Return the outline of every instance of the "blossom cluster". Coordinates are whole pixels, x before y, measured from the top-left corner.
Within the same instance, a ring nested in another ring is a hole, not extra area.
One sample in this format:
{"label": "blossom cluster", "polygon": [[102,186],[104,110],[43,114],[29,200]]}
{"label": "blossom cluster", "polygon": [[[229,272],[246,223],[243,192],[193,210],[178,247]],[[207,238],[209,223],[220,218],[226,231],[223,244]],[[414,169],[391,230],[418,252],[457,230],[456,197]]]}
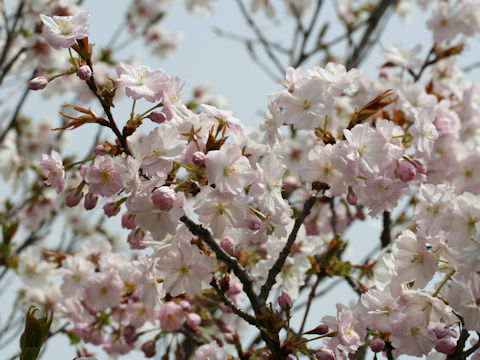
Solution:
{"label": "blossom cluster", "polygon": [[[291,360],[300,352],[319,359],[345,358],[367,344],[374,353],[385,352],[389,358],[403,355],[444,357],[462,351],[468,332],[480,332],[479,296],[480,238],[480,184],[478,174],[480,110],[475,85],[464,81],[456,59],[459,48],[448,44],[460,33],[469,37],[479,31],[474,17],[480,10],[474,1],[462,1],[453,7],[444,2],[438,3],[428,24],[436,41],[435,60],[429,65],[427,85],[418,81],[428,64],[417,57],[420,47],[406,52],[398,46],[384,52],[388,64],[374,82],[362,71],[331,62],[323,66],[287,68],[282,90],[269,94],[265,119],[258,132],[247,129],[231,112],[210,104],[184,102],[182,79],[144,65],[117,64],[116,75],[107,86],[98,80],[88,36],[88,13],[51,17],[42,14],[44,40],[54,49],[69,48],[74,71],[100,101],[105,115],[71,104],[71,108],[82,115],[62,114],[71,121],[59,130],[94,125],[110,128],[117,139],[96,145],[93,157],[75,163],[53,150],[33,167],[46,185],[55,188],[67,207],[92,211],[101,207],[105,216],[121,222],[129,246],[136,254],[133,259],[114,251],[109,243],[86,244],[73,254],[30,247],[18,261],[17,270],[26,286],[22,301],[42,303],[55,311],[55,321],[68,320],[70,338],[101,346],[109,355],[126,354],[140,347],[146,357],[154,357],[162,343],[179,358],[183,358],[189,341],[196,342],[193,359],[228,359],[233,348],[244,358],[237,328],[247,323],[259,330],[263,345],[252,344],[249,357],[262,359],[262,354]],[[347,307],[339,301],[336,316],[324,316],[312,331],[290,331],[290,312],[311,278],[346,278],[360,296],[356,305]],[[346,229],[355,222],[366,218],[365,211],[373,218],[384,218],[383,251],[374,263],[354,264],[344,259]],[[52,195],[27,205],[22,213],[34,231],[57,209]],[[132,99],[132,111],[120,130],[109,110],[119,92]],[[130,28],[144,26],[134,15],[151,16],[146,1],[135,2]],[[408,209],[394,220],[395,240],[389,240],[391,215],[404,202]],[[37,77],[28,83],[31,91],[53,86]],[[311,2],[305,1],[302,8],[289,7],[297,16],[308,10]],[[188,7],[209,9],[208,2],[188,1]],[[252,2],[252,8],[269,11],[268,2]],[[276,302],[270,289],[282,290]],[[475,343],[470,353],[480,356]],[[150,107],[138,114],[139,104]],[[348,2],[341,2],[344,16]]]}

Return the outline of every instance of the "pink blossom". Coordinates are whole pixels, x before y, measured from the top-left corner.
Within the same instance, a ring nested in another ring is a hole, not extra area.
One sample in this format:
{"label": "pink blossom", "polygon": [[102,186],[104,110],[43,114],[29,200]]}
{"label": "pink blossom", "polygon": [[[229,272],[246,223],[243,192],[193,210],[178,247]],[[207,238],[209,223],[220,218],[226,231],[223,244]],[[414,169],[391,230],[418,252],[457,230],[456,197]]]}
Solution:
{"label": "pink blossom", "polygon": [[85,301],[88,307],[96,311],[101,311],[116,306],[120,301],[120,297],[124,289],[124,284],[118,275],[113,272],[108,272],[106,273],[100,273],[90,277],[86,286]]}
{"label": "pink blossom", "polygon": [[228,360],[228,353],[222,348],[214,341],[211,342],[203,345],[197,348],[195,352],[193,360]]}
{"label": "pink blossom", "polygon": [[185,314],[181,306],[173,302],[168,302],[161,307],[159,311],[160,324],[163,330],[168,331],[175,331],[180,329],[186,319]]}
{"label": "pink blossom", "polygon": [[63,168],[63,162],[59,154],[55,150],[51,150],[51,156],[45,155],[47,154],[42,154],[42,161],[39,162],[39,167],[47,171],[47,178],[48,179],[44,180],[45,184],[55,187],[57,191],[57,193],[61,193],[63,191],[65,184],[65,172]]}
{"label": "pink blossom", "polygon": [[119,165],[109,156],[96,156],[93,166],[89,166],[85,179],[89,187],[90,192],[103,196],[112,196],[121,190],[124,185],[124,171],[123,167]]}
{"label": "pink blossom", "polygon": [[125,63],[121,63],[117,66],[116,70],[118,78],[116,82],[125,87],[126,95],[136,100],[143,98],[151,102],[155,102],[162,98],[165,87],[168,81],[167,75],[161,70],[157,70],[151,71],[149,67],[145,66],[140,66],[134,67]]}
{"label": "pink blossom", "polygon": [[43,28],[43,35],[48,43],[50,45],[56,49],[67,48],[75,44],[76,40],[88,37],[88,21],[91,15],[87,12],[82,12],[74,16],[55,16],[52,18],[46,15],[40,14],[40,17],[44,25]]}
{"label": "pink blossom", "polygon": [[237,145],[229,144],[224,144],[220,150],[209,151],[206,156],[206,169],[208,178],[210,182],[215,184],[217,189],[222,193],[238,194],[242,192],[243,188],[251,184],[254,180],[254,173],[250,166],[248,159],[244,156],[242,156],[242,151]]}
{"label": "pink blossom", "polygon": [[198,294],[204,285],[210,281],[213,263],[213,259],[200,253],[197,247],[185,242],[173,246],[157,261],[157,268],[159,272],[164,278],[164,290],[172,296],[177,296],[181,294],[186,293],[191,296]]}

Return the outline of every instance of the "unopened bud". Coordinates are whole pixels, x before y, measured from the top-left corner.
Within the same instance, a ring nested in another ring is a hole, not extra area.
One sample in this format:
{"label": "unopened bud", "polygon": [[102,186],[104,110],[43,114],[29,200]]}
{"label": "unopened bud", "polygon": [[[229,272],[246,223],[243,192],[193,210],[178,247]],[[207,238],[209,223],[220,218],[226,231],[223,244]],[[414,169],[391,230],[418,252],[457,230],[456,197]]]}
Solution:
{"label": "unopened bud", "polygon": [[98,200],[98,196],[90,192],[89,191],[85,197],[84,204],[84,206],[87,211],[91,210],[95,208]]}
{"label": "unopened bud", "polygon": [[293,303],[292,299],[289,293],[282,289],[282,293],[281,294],[278,298],[278,303],[282,309],[287,310],[291,308]]}
{"label": "unopened bud", "polygon": [[191,310],[191,306],[189,302],[185,300],[183,300],[178,303],[182,308],[184,312],[189,312]]}
{"label": "unopened bud", "polygon": [[434,349],[443,354],[449,355],[455,352],[456,348],[456,344],[451,340],[448,338],[441,338],[437,343]]}
{"label": "unopened bud", "polygon": [[92,72],[89,66],[87,65],[82,65],[78,70],[77,74],[80,79],[85,81],[90,79]]}
{"label": "unopened bud", "polygon": [[351,187],[348,187],[348,191],[346,199],[349,204],[353,206],[357,204],[357,200],[358,200],[357,196]]}
{"label": "unopened bud", "polygon": [[69,207],[74,207],[78,205],[82,199],[83,197],[83,193],[82,191],[78,191],[76,188],[68,191],[66,197],[66,206]]}
{"label": "unopened bud", "polygon": [[150,120],[151,120],[156,123],[160,124],[166,121],[166,117],[164,113],[159,111],[153,111],[149,116]]}
{"label": "unopened bud", "polygon": [[186,317],[186,321],[187,325],[191,327],[193,329],[197,329],[200,325],[202,321],[201,317],[198,314],[194,313],[188,313]]}
{"label": "unopened bud", "polygon": [[235,243],[233,239],[227,236],[221,240],[220,245],[224,251],[228,253],[230,256],[234,256],[235,252]]}
{"label": "unopened bud", "polygon": [[146,248],[146,246],[143,240],[145,236],[145,232],[141,229],[139,228],[135,228],[137,229],[132,230],[128,236],[127,238],[127,242],[128,242],[131,249],[136,250],[141,250]]}
{"label": "unopened bud", "polygon": [[436,336],[437,339],[441,339],[447,336],[449,332],[449,329],[443,326],[437,326],[432,329],[432,330]]}
{"label": "unopened bud", "polygon": [[261,220],[257,217],[253,215],[249,214],[247,217],[247,226],[250,230],[255,231],[260,229],[261,225]]}
{"label": "unopened bud", "polygon": [[306,334],[310,334],[323,335],[328,333],[329,332],[329,328],[328,325],[324,324],[322,324],[307,332],[306,333]]}
{"label": "unopened bud", "polygon": [[289,176],[282,180],[282,188],[286,193],[290,193],[299,186],[299,183],[296,177],[292,176]]}
{"label": "unopened bud", "polygon": [[198,151],[192,154],[192,161],[194,165],[200,166],[204,165],[204,164],[206,160],[206,155],[202,152]]}
{"label": "unopened bud", "polygon": [[135,215],[132,214],[128,212],[125,212],[122,216],[121,222],[121,226],[126,229],[134,229],[136,226],[135,221],[134,223]]}
{"label": "unopened bud", "polygon": [[145,356],[145,357],[150,358],[154,357],[156,354],[156,349],[155,342],[152,340],[146,342],[141,346],[141,350],[144,352]]}
{"label": "unopened bud", "polygon": [[328,349],[321,349],[316,352],[316,356],[317,360],[333,360],[336,358],[334,353],[332,350]]}
{"label": "unopened bud", "polygon": [[151,197],[153,203],[156,208],[162,211],[167,211],[171,210],[174,204],[175,200],[175,192],[167,186],[162,186],[162,187],[155,189],[152,194]]}
{"label": "unopened bud", "polygon": [[415,166],[408,161],[404,160],[400,160],[397,164],[395,171],[395,172],[398,177],[402,182],[406,182],[410,181],[414,178],[416,174],[416,170]]}
{"label": "unopened bud", "polygon": [[107,217],[111,217],[115,216],[119,213],[120,209],[120,207],[117,201],[108,201],[103,207],[104,212]]}
{"label": "unopened bud", "polygon": [[235,338],[233,334],[229,333],[228,333],[224,335],[224,338],[226,342],[230,344],[234,344],[235,342]]}
{"label": "unopened bud", "polygon": [[383,339],[379,338],[374,338],[370,344],[370,349],[374,352],[380,352],[384,350],[385,346],[385,342]]}
{"label": "unopened bud", "polygon": [[40,76],[41,77],[36,77],[30,80],[28,84],[28,88],[31,90],[35,90],[34,91],[43,89],[47,86],[48,82],[47,78]]}

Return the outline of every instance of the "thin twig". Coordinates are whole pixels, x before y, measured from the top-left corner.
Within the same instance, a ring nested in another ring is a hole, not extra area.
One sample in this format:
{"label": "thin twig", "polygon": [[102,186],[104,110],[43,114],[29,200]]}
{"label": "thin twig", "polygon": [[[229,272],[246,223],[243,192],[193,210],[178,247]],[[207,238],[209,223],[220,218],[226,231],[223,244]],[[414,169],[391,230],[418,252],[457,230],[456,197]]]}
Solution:
{"label": "thin twig", "polygon": [[285,68],[280,62],[273,52],[270,44],[268,40],[266,40],[261,31],[251,17],[244,5],[242,0],[236,0],[237,3],[244,17],[248,24],[252,29],[255,33],[258,39],[263,46],[264,49],[268,56],[272,61],[282,75],[284,74]]}
{"label": "thin twig", "polygon": [[[25,102],[29,92],[29,89],[27,85],[16,107],[9,123],[0,136],[0,143],[2,143],[9,131],[14,127],[16,127],[17,123],[18,116]],[[35,76],[37,70],[36,68],[33,72],[31,77]]]}
{"label": "thin twig", "polygon": [[214,252],[219,260],[226,264],[235,274],[239,278],[243,285],[244,290],[250,301],[255,314],[260,315],[262,312],[262,307],[257,296],[254,291],[253,286],[253,280],[247,270],[241,265],[240,265],[236,259],[225,252],[217,243],[213,238],[208,230],[197,224],[184,215],[180,219],[188,228],[191,233],[201,238]]}
{"label": "thin twig", "polygon": [[268,276],[264,284],[261,289],[259,299],[264,305],[272,288],[276,281],[276,277],[281,271],[290,252],[292,246],[296,239],[297,234],[300,227],[305,219],[309,215],[311,210],[317,199],[314,195],[305,202],[303,211],[299,217],[295,221],[294,226],[288,238],[287,242],[281,252],[277,260],[269,271]]}
{"label": "thin twig", "polygon": [[237,315],[250,324],[254,326],[259,327],[260,325],[258,321],[252,316],[239,308],[233,303],[231,299],[228,298],[218,285],[216,279],[212,279],[210,285],[215,289],[217,293],[221,298],[224,303]]}
{"label": "thin twig", "polygon": [[308,26],[303,32],[302,42],[300,48],[299,52],[299,56],[296,62],[295,63],[294,67],[298,67],[299,65],[303,63],[306,58],[305,48],[315,26],[316,22],[319,17],[319,15],[321,8],[323,4],[323,0],[317,0],[316,6]]}
{"label": "thin twig", "polygon": [[370,45],[371,44],[370,39],[382,19],[389,8],[390,8],[398,2],[398,0],[384,0],[376,6],[367,22],[367,26],[360,40],[355,47],[352,53],[349,57],[346,63],[347,70],[358,66],[364,58],[364,56]]}

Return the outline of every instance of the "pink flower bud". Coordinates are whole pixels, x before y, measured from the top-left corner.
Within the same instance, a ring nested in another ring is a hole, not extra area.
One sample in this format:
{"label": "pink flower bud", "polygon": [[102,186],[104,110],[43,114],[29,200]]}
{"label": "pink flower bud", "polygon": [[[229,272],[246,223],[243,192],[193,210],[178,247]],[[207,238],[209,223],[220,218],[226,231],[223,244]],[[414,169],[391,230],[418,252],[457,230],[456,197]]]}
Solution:
{"label": "pink flower bud", "polygon": [[206,156],[203,152],[199,151],[196,152],[192,154],[192,161],[194,165],[200,166],[204,165],[204,164],[206,160]]}
{"label": "pink flower bud", "polygon": [[85,81],[90,79],[92,72],[89,66],[87,65],[82,65],[78,70],[77,74],[80,79]]}
{"label": "pink flower bud", "polygon": [[228,325],[227,325],[223,323],[224,324],[220,324],[220,328],[223,333],[232,333],[234,332],[233,328]]}
{"label": "pink flower bud", "polygon": [[90,192],[89,191],[85,197],[84,204],[84,206],[87,211],[91,210],[95,208],[98,200],[98,196],[95,195]]}
{"label": "pink flower bud", "polygon": [[36,77],[30,80],[28,84],[28,88],[31,90],[35,90],[34,91],[43,89],[47,86],[48,82],[47,78],[40,76],[41,77]]}
{"label": "pink flower bud", "polygon": [[447,336],[449,332],[449,329],[443,326],[440,325],[435,327],[432,330],[436,336],[437,339],[441,339]]}
{"label": "pink flower bud", "polygon": [[183,310],[180,305],[173,302],[168,302],[161,307],[159,311],[160,324],[163,330],[168,331],[174,331],[179,330],[185,321],[185,315]]}
{"label": "pink flower bud", "polygon": [[128,242],[131,249],[136,250],[141,250],[146,248],[146,246],[143,240],[145,236],[145,232],[141,229],[139,228],[135,228],[137,229],[132,230],[128,236],[127,238],[127,242]]}
{"label": "pink flower bud", "polygon": [[221,240],[220,245],[224,251],[228,253],[230,256],[234,256],[235,252],[235,243],[233,239],[227,236]]}
{"label": "pink flower bud", "polygon": [[167,186],[162,186],[162,187],[155,189],[152,194],[151,197],[153,203],[156,208],[162,211],[167,211],[171,210],[174,204],[175,200],[175,192]]}
{"label": "pink flower bud", "polygon": [[414,160],[414,162],[413,163],[416,169],[417,173],[424,175],[428,174],[427,173],[427,170],[425,166],[420,162],[418,160]]}
{"label": "pink flower bud", "polygon": [[437,343],[434,349],[443,354],[449,355],[455,352],[456,346],[456,345],[453,341],[448,338],[441,338]]}
{"label": "pink flower bud", "polygon": [[261,256],[267,256],[268,254],[268,250],[265,244],[262,244],[258,246],[257,251]]}
{"label": "pink flower bud", "polygon": [[189,312],[191,310],[191,306],[189,302],[185,300],[183,300],[179,302],[179,304],[185,312]]}
{"label": "pink flower bud", "polygon": [[388,79],[389,77],[389,73],[387,69],[386,68],[382,68],[380,71],[379,77],[384,79]]}
{"label": "pink flower bud", "polygon": [[326,349],[321,349],[316,352],[316,356],[317,360],[333,360],[336,358],[334,353],[332,350],[328,349],[324,348]]}
{"label": "pink flower bud", "polygon": [[122,331],[123,338],[125,339],[126,343],[130,344],[135,342],[137,338],[136,329],[134,326],[130,325],[124,327]]}
{"label": "pink flower bud", "polygon": [[115,216],[119,213],[120,209],[120,208],[119,204],[115,201],[111,200],[113,201],[108,201],[103,207],[104,212],[107,217],[111,217]]}
{"label": "pink flower bud", "polygon": [[150,340],[146,342],[141,346],[141,349],[144,353],[146,358],[151,358],[155,356],[156,354],[156,349],[155,342],[152,340]]}
{"label": "pink flower bud", "polygon": [[224,338],[226,342],[230,344],[234,344],[235,340],[235,338],[233,334],[229,333],[228,333],[224,335]]}
{"label": "pink flower bud", "polygon": [[289,293],[282,289],[282,293],[281,294],[278,298],[278,303],[282,309],[286,310],[291,308],[293,303],[292,299]]}
{"label": "pink flower bud", "polygon": [[229,306],[228,306],[222,303],[219,306],[222,311],[229,314],[234,312],[233,311]]}
{"label": "pink flower bud", "polygon": [[290,193],[296,188],[299,186],[299,183],[296,177],[292,176],[289,176],[284,179],[283,178],[282,186],[283,190],[288,193]]}
{"label": "pink flower bud", "polygon": [[323,335],[328,333],[329,332],[329,328],[328,325],[324,324],[322,324],[311,330],[307,333],[310,334],[314,334]]}
{"label": "pink flower bud", "polygon": [[384,350],[385,346],[385,342],[383,339],[379,338],[374,338],[370,344],[370,349],[374,352],[380,352]]}
{"label": "pink flower bud", "polygon": [[69,207],[74,207],[78,205],[83,197],[83,192],[81,191],[77,191],[76,187],[75,189],[68,190],[66,197],[66,206]]}
{"label": "pink flower bud", "polygon": [[106,155],[107,153],[107,152],[104,145],[100,144],[101,145],[97,145],[94,150],[95,154],[95,155],[100,156]]}
{"label": "pink flower bud", "polygon": [[348,191],[346,199],[349,204],[353,206],[354,206],[357,204],[357,200],[358,200],[357,196],[351,187],[348,187]]}
{"label": "pink flower bud", "polygon": [[261,228],[261,220],[257,217],[253,215],[249,214],[247,217],[247,226],[250,230],[255,231]]}
{"label": "pink flower bud", "polygon": [[197,329],[201,324],[202,320],[200,316],[198,314],[194,313],[189,313],[186,318],[186,321],[187,325],[193,329]]}
{"label": "pink flower bud", "polygon": [[131,214],[127,211],[122,215],[121,226],[126,229],[134,229],[136,226],[135,221],[134,223],[135,215]]}
{"label": "pink flower bud", "polygon": [[149,116],[150,120],[151,120],[156,123],[160,124],[166,121],[166,117],[164,113],[159,111],[153,111]]}
{"label": "pink flower bud", "polygon": [[402,182],[406,182],[410,181],[415,177],[416,173],[416,169],[414,165],[413,165],[408,161],[404,160],[400,160],[397,164],[395,171],[396,174]]}

